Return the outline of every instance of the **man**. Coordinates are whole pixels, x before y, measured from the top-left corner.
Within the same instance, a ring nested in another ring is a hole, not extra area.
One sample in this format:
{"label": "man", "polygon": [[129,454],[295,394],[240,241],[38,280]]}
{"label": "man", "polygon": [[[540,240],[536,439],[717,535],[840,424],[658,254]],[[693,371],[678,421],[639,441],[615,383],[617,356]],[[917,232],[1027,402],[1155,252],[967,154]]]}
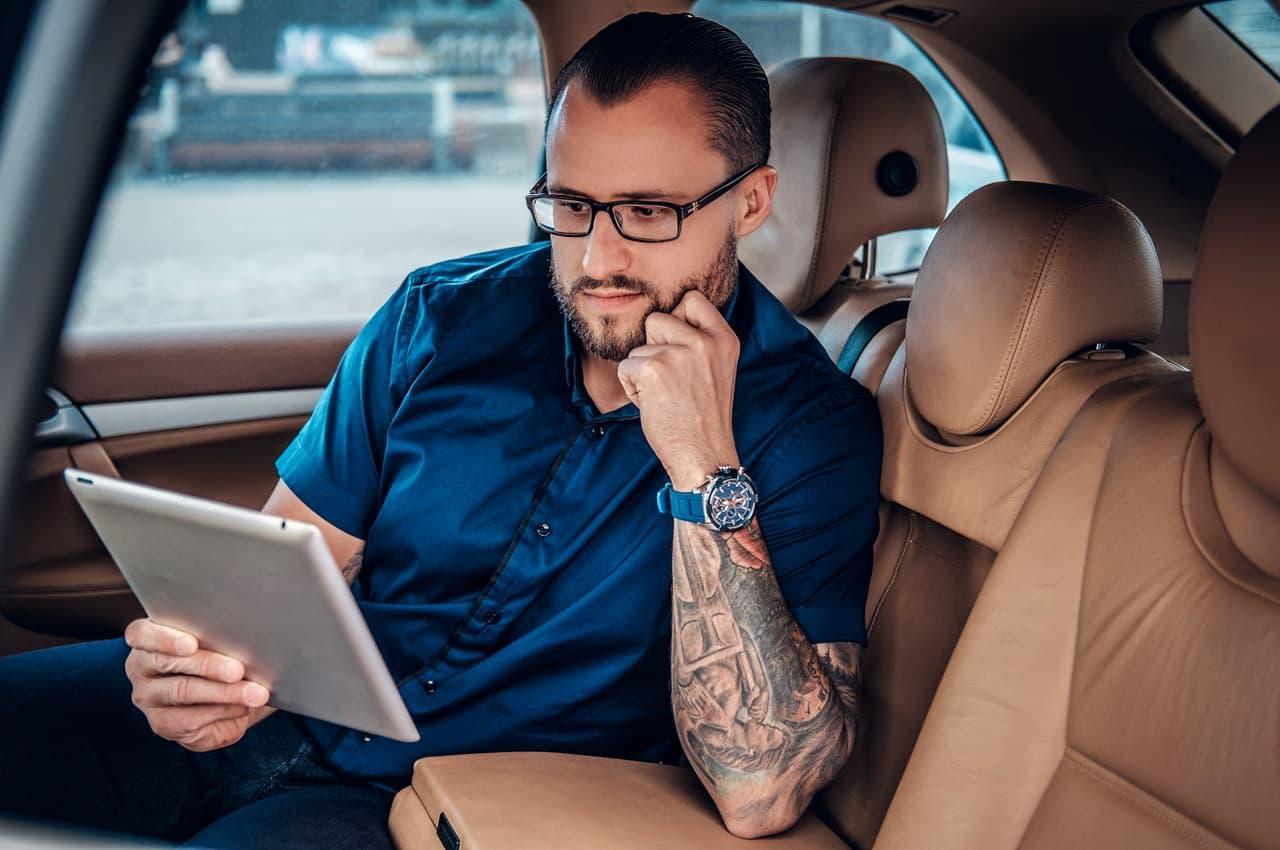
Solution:
{"label": "man", "polygon": [[[143,827],[207,846],[287,845],[385,842],[386,805],[421,755],[539,749],[666,761],[687,758],[734,834],[756,837],[787,829],[847,761],[857,728],[858,663],[877,503],[880,449],[878,417],[867,393],[835,368],[816,342],[736,259],[736,245],[768,217],[777,176],[770,166],[768,82],[754,56],[731,31],[692,16],[642,13],[617,21],[586,44],[556,79],[547,127],[547,173],[526,198],[534,221],[550,241],[445,262],[412,272],[354,340],[308,423],[276,463],[282,480],[263,511],[316,523],[340,563],[423,738],[414,745],[385,740],[269,708],[264,687],[244,681],[240,663],[199,648],[194,638],[141,619],[126,630],[132,697],[155,736],[128,744],[148,749],[143,769],[180,814]],[[49,656],[40,664],[0,666],[0,681],[50,676]],[[120,770],[102,766],[94,789],[119,781]],[[99,742],[89,762],[109,763]]]}

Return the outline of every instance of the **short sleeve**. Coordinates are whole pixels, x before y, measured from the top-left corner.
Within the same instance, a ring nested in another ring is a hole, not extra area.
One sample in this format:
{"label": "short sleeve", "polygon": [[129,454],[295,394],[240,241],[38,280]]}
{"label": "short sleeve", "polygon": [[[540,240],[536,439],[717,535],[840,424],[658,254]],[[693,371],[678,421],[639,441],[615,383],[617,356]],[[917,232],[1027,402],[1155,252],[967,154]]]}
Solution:
{"label": "short sleeve", "polygon": [[880,418],[871,396],[855,384],[849,392],[836,392],[815,403],[766,450],[753,477],[759,495],[758,520],[782,593],[803,632],[812,643],[866,642],[865,608],[878,523],[879,486],[882,446]]}
{"label": "short sleeve", "polygon": [[363,327],[341,357],[336,370],[302,429],[274,463],[281,480],[312,510],[334,526],[353,536],[365,538],[377,505],[380,489],[380,475],[388,430],[395,403],[395,379],[401,368],[399,339],[408,320],[411,277],[406,279]]}

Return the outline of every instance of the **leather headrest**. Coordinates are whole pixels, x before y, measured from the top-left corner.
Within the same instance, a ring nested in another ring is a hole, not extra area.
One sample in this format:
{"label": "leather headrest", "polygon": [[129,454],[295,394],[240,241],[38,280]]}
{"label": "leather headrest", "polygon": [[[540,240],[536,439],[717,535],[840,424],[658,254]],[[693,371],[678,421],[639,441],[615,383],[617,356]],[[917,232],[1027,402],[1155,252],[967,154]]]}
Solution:
{"label": "leather headrest", "polygon": [[1246,137],[1223,175],[1207,215],[1191,290],[1189,334],[1193,378],[1200,404],[1217,449],[1223,452],[1239,474],[1272,499],[1280,500],[1280,353],[1280,154],[1280,111],[1278,107],[1265,116]]}
{"label": "leather headrest", "polygon": [[740,243],[740,258],[793,313],[802,313],[818,301],[833,285],[859,246],[877,236],[908,229],[937,226],[946,213],[948,190],[947,152],[940,118],[926,90],[910,73],[896,66],[869,60],[823,57],[790,61],[772,70],[770,77],[772,105],[772,163],[780,173],[773,211],[763,226]]}
{"label": "leather headrest", "polygon": [[1055,367],[1075,353],[1096,343],[1150,342],[1159,334],[1162,318],[1162,280],[1156,253],[1148,233],[1132,212],[1115,201],[1068,188],[1028,182],[1002,182],[983,187],[964,199],[945,221],[928,250],[916,281],[906,327],[907,372],[910,395],[920,413],[941,432],[959,435],[980,434],[997,428],[1028,398]]}

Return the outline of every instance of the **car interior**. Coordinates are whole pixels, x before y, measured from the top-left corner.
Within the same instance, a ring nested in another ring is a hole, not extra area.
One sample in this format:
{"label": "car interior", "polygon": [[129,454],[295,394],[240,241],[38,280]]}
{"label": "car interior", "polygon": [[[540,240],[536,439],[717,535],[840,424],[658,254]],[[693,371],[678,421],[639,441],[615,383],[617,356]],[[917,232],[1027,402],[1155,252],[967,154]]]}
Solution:
{"label": "car interior", "polygon": [[[874,393],[885,433],[879,529],[867,608],[860,726],[853,758],[795,828],[763,842],[797,848],[1280,847],[1280,678],[1280,460],[1271,443],[1280,420],[1280,279],[1271,250],[1280,222],[1280,8],[1268,0],[1197,4],[1167,0],[947,0],[945,6],[863,0],[797,3],[757,0],[811,27],[817,13],[889,26],[919,49],[988,136],[1003,174],[956,198],[954,132],[919,73],[887,59],[827,52],[815,37],[804,55],[767,65],[773,104],[773,163],[780,175],[772,218],[740,245],[740,258],[816,337],[840,369]],[[0,423],[0,525],[8,542],[0,571],[0,655],[113,636],[144,613],[61,479],[67,465],[259,510],[277,482],[272,462],[301,426],[367,314],[82,328],[65,324],[129,123],[157,51],[189,4],[148,0],[121,15],[105,0],[23,0],[0,13],[10,37],[0,39],[0,324],[6,352],[0,402],[13,412]],[[423,757],[391,808],[389,827],[399,848],[738,847],[690,768],[543,751]],[[545,83],[596,30],[632,10],[732,12],[735,2],[521,0],[535,29]],[[928,233],[921,262],[886,268],[887,240],[905,231]],[[482,177],[465,170],[449,184],[458,192]]]}

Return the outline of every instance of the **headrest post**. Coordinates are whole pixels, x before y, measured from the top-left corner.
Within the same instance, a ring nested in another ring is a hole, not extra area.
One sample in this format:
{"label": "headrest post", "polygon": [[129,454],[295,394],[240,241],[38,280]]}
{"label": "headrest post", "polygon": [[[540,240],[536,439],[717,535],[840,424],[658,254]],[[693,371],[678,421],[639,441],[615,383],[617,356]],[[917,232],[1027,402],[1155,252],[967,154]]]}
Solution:
{"label": "headrest post", "polygon": [[876,250],[878,237],[874,237],[861,246],[863,251],[862,278],[865,279],[873,278],[876,273]]}

